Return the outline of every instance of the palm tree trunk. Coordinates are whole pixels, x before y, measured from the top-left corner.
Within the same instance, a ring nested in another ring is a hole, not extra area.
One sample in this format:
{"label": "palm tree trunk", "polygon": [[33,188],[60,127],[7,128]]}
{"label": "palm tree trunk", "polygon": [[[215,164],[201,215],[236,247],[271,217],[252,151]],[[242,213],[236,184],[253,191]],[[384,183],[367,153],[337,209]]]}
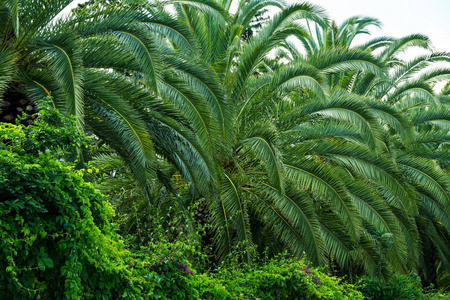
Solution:
{"label": "palm tree trunk", "polygon": [[3,96],[3,101],[0,105],[0,122],[15,124],[17,117],[22,115],[23,112],[25,112],[31,116],[21,121],[20,123],[27,126],[32,124],[34,122],[35,116],[33,116],[37,111],[36,105],[30,101],[26,95],[13,87],[8,88]]}
{"label": "palm tree trunk", "polygon": [[436,246],[429,240],[424,241],[423,250],[424,255],[423,260],[423,264],[422,268],[419,272],[419,276],[421,277],[422,287],[425,289],[432,287],[433,288],[438,288],[437,278],[436,265]]}

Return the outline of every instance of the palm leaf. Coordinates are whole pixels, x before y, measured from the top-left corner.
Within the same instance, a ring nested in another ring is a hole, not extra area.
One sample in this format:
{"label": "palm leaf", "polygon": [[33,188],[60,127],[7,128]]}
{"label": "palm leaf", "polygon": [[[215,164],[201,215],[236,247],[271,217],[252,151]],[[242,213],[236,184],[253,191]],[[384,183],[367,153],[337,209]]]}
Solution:
{"label": "palm leaf", "polygon": [[49,67],[65,93],[66,99],[66,105],[68,113],[77,117],[77,128],[82,131],[84,119],[83,90],[83,73],[81,67],[81,53],[78,46],[77,37],[71,34],[62,34],[60,35],[53,35],[52,37],[42,40],[36,41],[37,44],[41,46],[39,51],[43,51],[46,54],[45,59],[49,61]]}
{"label": "palm leaf", "polygon": [[252,152],[259,158],[266,167],[270,179],[270,183],[280,191],[282,192],[284,188],[283,185],[284,168],[282,162],[281,155],[277,147],[277,133],[275,127],[269,123],[257,123],[251,128],[242,141],[242,144],[247,145]]}
{"label": "palm leaf", "polygon": [[[147,190],[148,171],[152,165],[154,160],[153,147],[150,137],[142,120],[133,108],[128,105],[121,96],[125,94],[122,90],[117,90],[115,82],[122,80],[122,78],[115,78],[108,73],[91,71],[85,73],[87,97],[87,102],[92,110],[97,116],[101,117],[101,121],[93,115],[88,120],[89,124],[97,135],[105,139],[105,134],[111,134],[106,139],[110,145],[125,157],[130,166],[137,181],[143,190]],[[98,77],[106,79],[100,83]]]}
{"label": "palm leaf", "polygon": [[295,120],[301,116],[312,118],[317,116],[321,116],[348,122],[358,128],[369,146],[373,149],[375,148],[380,137],[380,127],[377,123],[377,121],[369,110],[356,95],[349,94],[339,91],[334,93],[333,93],[330,100],[322,101],[318,101],[314,103],[308,104],[293,111],[288,118],[291,120]]}
{"label": "palm leaf", "polygon": [[168,4],[172,4],[179,5],[188,6],[212,16],[216,19],[224,23],[228,21],[229,17],[228,12],[217,2],[213,0],[170,0],[165,3]]}
{"label": "palm leaf", "polygon": [[250,263],[252,259],[252,255],[250,248],[252,245],[252,240],[251,236],[247,209],[247,205],[244,201],[240,184],[239,179],[233,176],[223,173],[224,178],[223,178],[221,186],[221,200],[226,211],[230,213],[232,217],[237,219],[234,223],[236,227],[238,237],[238,241],[244,242],[246,250],[244,254],[245,259],[247,263]]}
{"label": "palm leaf", "polygon": [[274,74],[269,89],[273,91],[277,90],[288,91],[294,90],[300,88],[304,88],[309,89],[316,93],[319,97],[324,98],[328,94],[326,86],[326,78],[316,68],[303,64],[291,64],[288,66],[279,68]]}
{"label": "palm leaf", "polygon": [[384,68],[383,64],[369,53],[355,49],[341,49],[329,49],[317,52],[313,56],[308,57],[307,62],[311,65],[319,69],[328,74],[357,70],[369,72],[381,78],[385,78],[386,76],[383,70]]}
{"label": "palm leaf", "polygon": [[4,92],[8,85],[8,84],[12,78],[14,69],[14,53],[7,50],[0,50],[0,101],[1,101],[3,97],[2,97]]}
{"label": "palm leaf", "polygon": [[142,72],[145,76],[146,83],[156,92],[158,87],[157,82],[160,78],[159,78],[161,71],[161,61],[159,50],[155,42],[154,38],[143,25],[130,24],[109,34],[110,35],[116,37],[123,47],[127,48],[139,63]]}
{"label": "palm leaf", "polygon": [[208,152],[212,150],[212,145],[217,134],[215,133],[217,129],[212,122],[209,108],[205,102],[196,92],[189,89],[184,82],[171,76],[166,76],[163,81],[159,82],[158,85],[160,93],[163,97],[171,101],[186,117],[193,126],[201,144],[206,150]]}
{"label": "palm leaf", "polygon": [[342,183],[338,176],[344,176],[336,168],[332,168],[318,163],[311,160],[298,162],[291,162],[287,159],[285,165],[287,179],[300,188],[300,189],[307,190],[321,198],[328,200],[339,215],[341,217],[351,236],[358,236],[360,228],[360,220],[356,212],[354,205],[350,200]]}
{"label": "palm leaf", "polygon": [[356,181],[351,183],[347,184],[350,196],[364,219],[377,229],[380,232],[387,232],[391,234],[394,242],[392,246],[393,250],[390,255],[393,262],[397,265],[397,269],[402,269],[406,267],[407,251],[407,247],[405,238],[399,226],[396,218],[389,208],[377,194],[375,190],[363,182],[358,182]]}
{"label": "palm leaf", "polygon": [[305,250],[307,255],[315,264],[324,263],[325,259],[324,254],[325,246],[321,236],[320,227],[311,202],[306,196],[291,188],[286,189],[286,193],[282,193],[276,188],[266,184],[261,184],[260,187],[267,197],[258,197],[259,203],[255,205],[259,208],[262,218],[286,244],[296,256],[301,256]]}
{"label": "palm leaf", "polygon": [[390,200],[396,206],[411,214],[415,212],[414,194],[405,185],[401,178],[401,174],[393,162],[380,155],[375,154],[361,146],[339,143],[334,143],[330,141],[324,142],[316,142],[316,145],[307,144],[302,146],[308,148],[310,152],[338,162],[356,174],[360,174],[364,178],[370,179],[376,184],[384,186],[394,196]]}
{"label": "palm leaf", "polygon": [[400,135],[405,143],[411,139],[413,132],[413,127],[409,119],[405,115],[401,113],[393,107],[379,102],[372,101],[368,101],[367,104],[371,109],[371,112],[382,122],[389,125],[393,129]]}
{"label": "palm leaf", "polygon": [[448,194],[450,183],[446,175],[443,174],[442,170],[438,169],[436,165],[425,159],[408,155],[399,155],[397,158],[397,162],[404,171],[408,178],[417,186],[426,191],[426,192],[440,203],[445,210],[450,211],[450,198]]}
{"label": "palm leaf", "polygon": [[[317,18],[316,15],[321,13],[318,7],[305,3],[290,6],[286,8],[272,19],[268,26],[266,27],[243,48],[242,52],[236,72],[237,80],[233,88],[233,98],[235,102],[238,102],[249,78],[256,68],[262,61],[264,57],[273,47],[293,33],[293,31],[285,30],[287,25],[290,25],[290,20],[301,18]],[[301,36],[306,36],[306,31],[297,33]]]}

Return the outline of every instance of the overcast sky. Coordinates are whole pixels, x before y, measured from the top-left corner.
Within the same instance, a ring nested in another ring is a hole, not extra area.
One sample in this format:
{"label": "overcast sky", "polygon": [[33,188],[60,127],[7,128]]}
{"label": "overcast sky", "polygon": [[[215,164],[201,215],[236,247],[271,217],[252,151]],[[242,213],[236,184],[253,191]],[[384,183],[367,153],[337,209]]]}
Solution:
{"label": "overcast sky", "polygon": [[309,2],[322,6],[327,12],[329,18],[336,20],[339,24],[349,17],[357,15],[375,17],[379,19],[383,24],[382,29],[372,28],[372,37],[377,36],[385,36],[400,37],[415,33],[419,33],[427,35],[431,40],[434,46],[437,51],[450,51],[450,0],[344,0],[310,0]]}

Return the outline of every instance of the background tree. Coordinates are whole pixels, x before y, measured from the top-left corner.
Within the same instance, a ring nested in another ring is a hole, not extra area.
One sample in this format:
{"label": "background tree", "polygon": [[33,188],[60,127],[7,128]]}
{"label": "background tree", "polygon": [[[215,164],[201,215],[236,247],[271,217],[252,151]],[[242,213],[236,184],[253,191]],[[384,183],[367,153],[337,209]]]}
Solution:
{"label": "background tree", "polygon": [[[426,113],[436,117],[443,108],[438,96],[433,90],[433,83],[448,79],[448,69],[436,66],[437,62],[448,61],[448,53],[434,53],[416,58],[409,62],[400,60],[399,54],[413,46],[429,48],[428,38],[421,35],[412,35],[398,40],[390,38],[379,38],[356,48],[366,51],[377,51],[376,57],[378,62],[383,64],[389,76],[377,76],[363,70],[342,72],[338,70],[329,77],[330,85],[335,89],[344,89],[348,92],[355,93],[346,95],[356,100],[360,95],[366,96],[358,101],[363,101],[378,124],[385,128],[378,128],[385,133],[376,137],[381,143],[379,149],[375,148],[377,155],[387,158],[391,165],[391,170],[397,169],[402,175],[396,190],[402,189],[406,192],[403,197],[393,202],[392,193],[388,194],[379,190],[380,185],[392,190],[394,185],[389,188],[387,180],[380,177],[374,177],[374,170],[365,169],[378,164],[375,156],[364,162],[356,149],[337,156],[324,155],[327,163],[331,161],[344,167],[347,172],[351,172],[353,177],[358,176],[354,172],[363,174],[362,181],[373,180],[374,186],[380,194],[378,198],[388,205],[382,212],[376,213],[378,217],[385,216],[386,208],[392,211],[389,223],[386,219],[382,224],[374,224],[372,217],[360,210],[363,216],[382,233],[389,231],[394,243],[389,248],[391,259],[394,248],[405,243],[409,249],[417,249],[415,254],[409,257],[409,261],[415,261],[414,265],[409,265],[406,269],[417,268],[423,272],[431,272],[437,268],[436,262],[431,263],[432,267],[426,267],[421,257],[421,253],[434,253],[433,249],[421,249],[419,245],[429,245],[433,248],[435,244],[444,245],[435,239],[434,243],[427,234],[435,230],[431,228],[424,229],[425,224],[431,225],[429,221],[422,221],[420,216],[429,215],[439,219],[438,223],[445,224],[448,217],[445,208],[438,213],[427,201],[431,201],[445,207],[448,202],[448,183],[441,167],[443,163],[446,150],[428,145],[420,150],[414,150],[420,142],[416,140],[417,135],[431,133],[437,129],[433,126],[417,126],[416,114]],[[315,65],[320,62],[311,50],[304,57],[297,50],[286,47],[294,59],[305,61],[312,60]],[[432,282],[428,278],[434,278],[433,283],[436,284],[436,275],[422,273],[425,284]],[[326,58],[334,53],[323,46],[318,50]],[[340,48],[340,53],[356,53],[360,50]],[[386,225],[393,226],[395,221],[400,226],[394,234],[393,227],[387,231]],[[346,138],[346,144],[355,138],[353,133]],[[314,44],[314,40],[310,38],[304,45]],[[343,130],[341,138],[351,132]],[[399,230],[400,227],[403,233],[402,242],[398,240],[402,234]],[[339,145],[340,151],[344,150],[346,145]],[[368,233],[372,230],[363,223]],[[388,167],[377,166],[381,169]],[[422,197],[425,192],[428,196]],[[363,198],[369,198],[368,194]]]}

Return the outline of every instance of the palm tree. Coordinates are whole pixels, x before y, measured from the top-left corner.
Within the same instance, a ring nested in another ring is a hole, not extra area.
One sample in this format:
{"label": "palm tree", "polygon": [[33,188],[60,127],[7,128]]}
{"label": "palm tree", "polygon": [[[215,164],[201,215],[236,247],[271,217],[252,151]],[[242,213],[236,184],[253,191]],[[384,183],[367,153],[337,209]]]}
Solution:
{"label": "palm tree", "polygon": [[[380,198],[374,196],[379,189],[398,203],[398,215],[404,209],[410,209],[408,197],[412,191],[402,191],[403,181],[396,180],[399,172],[394,163],[373,154],[381,145],[382,125],[376,120],[381,117],[404,137],[410,130],[409,124],[395,109],[375,103],[369,106],[360,99],[335,90],[340,75],[357,71],[384,77],[383,64],[367,52],[337,47],[315,52],[310,57],[298,58],[292,66],[275,65],[267,56],[270,51],[288,45],[286,38],[293,35],[304,40],[308,32],[294,22],[300,17],[319,22],[321,13],[319,8],[306,4],[283,7],[282,11],[250,38],[244,34],[254,16],[272,2],[239,3],[239,13],[233,16],[228,13],[230,3],[186,2],[175,4],[179,22],[189,29],[184,36],[190,37],[192,47],[182,47],[178,44],[160,44],[161,60],[167,67],[165,77],[157,83],[160,95],[172,103],[192,125],[194,151],[187,153],[205,167],[196,170],[208,175],[194,177],[184,161],[177,156],[179,144],[164,143],[158,150],[164,159],[176,165],[186,180],[194,183],[195,193],[208,197],[212,223],[215,229],[218,259],[223,259],[235,244],[244,244],[245,261],[251,262],[253,244],[261,251],[267,247],[273,254],[285,248],[298,257],[306,253],[312,261],[319,264],[334,256],[343,267],[362,256],[367,270],[373,274],[382,271],[375,242],[363,227],[363,220],[369,226],[395,233],[395,246],[389,254],[394,269],[406,270],[406,240],[393,214]],[[164,140],[166,136],[159,133],[164,128],[172,133],[175,126],[173,122],[150,132],[156,141]],[[342,163],[345,156],[326,152],[343,148],[343,152],[354,152],[359,158]],[[368,180],[381,180],[384,184],[368,192],[361,187]],[[328,139],[335,143],[316,146],[316,141]],[[378,159],[376,166],[367,166],[373,159]],[[360,163],[352,170],[348,169],[356,160]],[[323,131],[311,131],[314,127]],[[336,144],[336,140],[342,140],[342,144]]]}
{"label": "palm tree", "polygon": [[[284,47],[294,59],[309,62],[316,66],[327,61],[324,57],[332,57],[337,51],[345,55],[377,50],[376,61],[385,67],[389,76],[382,76],[362,70],[337,70],[328,76],[329,85],[333,90],[342,89],[348,92],[337,92],[343,98],[353,98],[353,107],[359,102],[375,123],[360,124],[359,128],[370,125],[365,133],[374,132],[372,146],[368,143],[369,149],[361,146],[361,134],[341,122],[332,124],[335,128],[330,129],[328,125],[318,128],[318,121],[314,120],[313,127],[302,125],[301,130],[308,128],[308,137],[317,140],[308,142],[300,138],[304,155],[315,157],[322,163],[345,170],[340,177],[351,174],[351,178],[346,178],[344,185],[358,208],[363,227],[362,234],[367,236],[359,241],[361,248],[353,254],[364,253],[362,259],[366,261],[366,267],[373,266],[366,270],[375,275],[375,270],[383,271],[384,267],[374,261],[367,264],[372,250],[365,248],[368,238],[380,244],[377,238],[388,232],[393,242],[387,254],[389,269],[400,271],[419,269],[425,282],[436,284],[436,268],[440,273],[440,278],[447,278],[448,270],[445,265],[448,248],[444,241],[448,233],[443,225],[448,223],[448,180],[442,168],[448,166],[446,149],[435,138],[445,140],[447,135],[445,97],[440,97],[433,92],[432,84],[448,78],[448,69],[432,67],[434,62],[449,61],[448,53],[431,53],[408,62],[402,61],[398,54],[412,46],[430,47],[428,39],[421,35],[412,35],[401,39],[378,38],[354,49],[349,48],[346,37],[342,42],[334,40],[334,44],[316,43],[322,47],[308,48],[304,57],[290,45]],[[344,120],[344,113],[334,108],[332,113],[322,104],[314,104],[318,112]],[[365,185],[355,190],[354,178]],[[303,45],[316,44],[310,37]],[[322,31],[328,32],[337,27],[332,23],[331,28]],[[345,245],[340,245],[341,251],[345,251]],[[410,251],[406,257],[405,245]],[[301,150],[295,150],[297,156]],[[422,255],[431,252],[431,256]]]}
{"label": "palm tree", "polygon": [[[360,78],[366,83],[356,85],[358,93],[362,93],[388,103],[406,115],[414,127],[414,132],[410,140],[406,143],[399,143],[397,137],[390,137],[389,141],[396,156],[395,160],[408,183],[414,190],[418,214],[414,216],[413,226],[411,232],[415,232],[418,248],[418,254],[417,267],[426,286],[432,284],[437,285],[437,277],[436,270],[439,270],[441,279],[448,276],[448,268],[447,262],[448,245],[443,241],[448,234],[448,229],[445,224],[449,222],[449,185],[445,170],[448,164],[447,149],[440,146],[446,139],[448,131],[445,125],[447,106],[445,99],[435,93],[433,88],[436,83],[448,80],[450,74],[448,68],[442,66],[441,62],[449,61],[450,54],[441,52],[431,52],[426,55],[420,56],[408,62],[402,61],[398,54],[411,46],[419,46],[425,48],[430,48],[428,38],[421,35],[412,35],[397,40],[383,39],[368,43],[361,48],[381,48],[379,56],[390,68],[390,76],[382,80],[365,77]],[[448,285],[444,281],[440,280],[441,284]]]}
{"label": "palm tree", "polygon": [[[298,60],[291,66],[274,65],[267,56],[269,52],[287,44],[286,38],[293,35],[301,39],[307,37],[307,31],[293,22],[300,17],[320,21],[321,12],[319,8],[306,4],[286,7],[256,34],[249,39],[240,36],[252,18],[264,4],[240,2],[238,14],[225,18],[234,22],[223,23],[223,12],[216,17],[182,5],[175,6],[180,19],[189,24],[201,47],[199,57],[182,57],[187,62],[203,66],[210,85],[216,88],[207,90],[200,86],[196,87],[205,97],[219,128],[210,128],[211,149],[215,151],[215,175],[217,179],[217,186],[210,199],[211,220],[216,232],[218,259],[223,259],[233,246],[240,243],[244,245],[245,261],[252,262],[252,245],[257,245],[261,252],[268,246],[273,253],[285,248],[298,257],[306,253],[314,263],[324,263],[331,254],[343,265],[348,265],[350,255],[354,248],[349,246],[360,238],[362,219],[358,214],[356,197],[352,198],[348,193],[349,187],[338,176],[348,179],[357,196],[362,193],[361,184],[339,169],[326,166],[320,161],[311,160],[311,154],[291,146],[299,143],[292,139],[302,122],[310,122],[311,118],[330,113],[332,119],[358,125],[361,129],[353,132],[358,140],[367,147],[366,153],[376,148],[381,130],[372,112],[358,99],[346,97],[339,93],[330,94],[330,78],[334,73],[358,70],[384,76],[381,63],[368,53],[356,50],[332,49],[325,61],[320,53],[309,60]],[[405,247],[398,246],[396,265],[400,268],[405,265]],[[182,70],[178,64],[179,74],[190,77],[199,76],[186,67]],[[366,252],[374,251],[375,246],[365,235]],[[205,85],[205,78],[190,79],[197,84]],[[373,257],[372,270],[376,269],[378,259]],[[391,114],[388,108],[383,108],[386,114]],[[337,237],[348,242],[345,246]],[[394,191],[396,182],[390,182]],[[372,205],[381,205],[379,201]]]}
{"label": "palm tree", "polygon": [[[154,79],[143,71],[147,68],[156,69],[148,62],[146,66],[118,59],[114,65],[122,74],[103,74],[132,104],[150,135],[160,159],[174,164],[186,180],[192,183],[194,197],[207,196],[216,238],[217,260],[223,259],[235,245],[243,246],[245,261],[251,262],[254,246],[261,252],[267,247],[272,254],[286,248],[297,257],[306,253],[313,262],[321,265],[334,258],[343,270],[359,266],[370,274],[384,277],[391,271],[421,270],[423,276],[435,281],[421,245],[431,240],[442,279],[447,274],[448,184],[443,169],[447,167],[445,90],[441,98],[435,95],[430,84],[447,77],[447,69],[424,70],[430,63],[449,60],[447,53],[434,53],[409,62],[402,61],[397,54],[411,46],[429,47],[428,39],[421,35],[413,35],[400,39],[380,38],[358,47],[351,48],[355,35],[367,33],[367,26],[380,24],[375,18],[351,18],[339,27],[325,20],[321,9],[306,3],[288,6],[272,1],[239,2],[236,15],[229,14],[231,1],[172,1],[177,15],[175,19],[150,5],[143,7],[137,27],[144,26],[155,34],[159,62],[163,68]],[[104,120],[110,117],[92,101],[93,115],[101,125],[91,125],[97,135],[112,145],[114,141]],[[88,46],[96,49],[110,40],[92,35],[91,23],[78,29]],[[265,8],[272,5],[282,10],[268,22],[261,22],[259,31],[248,33]],[[270,59],[268,53],[285,48],[290,65]],[[297,24],[298,18],[317,23],[315,41],[309,31]],[[106,69],[110,62],[88,56],[89,67]],[[291,36],[297,37],[307,49],[304,54],[286,39]],[[126,87],[135,82],[141,82],[139,94]],[[170,22],[172,30],[162,25],[161,19]],[[157,101],[165,108],[160,112],[155,111]],[[116,146],[116,150],[127,160],[126,152]]]}
{"label": "palm tree", "polygon": [[[134,5],[101,6],[81,8],[68,17],[59,17],[61,13],[72,1],[5,1],[0,1],[1,14],[0,98],[4,104],[0,112],[3,121],[13,121],[18,112],[32,107],[34,102],[51,93],[55,105],[60,111],[77,116],[78,129],[94,137],[101,144],[105,142],[117,152],[131,169],[135,180],[148,198],[152,175],[155,171],[155,148],[162,156],[167,155],[184,173],[189,181],[195,182],[208,171],[207,160],[194,159],[204,154],[198,140],[192,133],[192,128],[169,99],[181,102],[199,98],[195,94],[186,90],[186,82],[173,77],[170,71],[166,70],[162,55],[163,44],[169,41],[174,46],[184,50],[192,48],[194,42],[184,24],[172,18],[169,14],[156,10],[155,5],[149,5],[138,11]],[[203,180],[203,189],[209,180]]]}

